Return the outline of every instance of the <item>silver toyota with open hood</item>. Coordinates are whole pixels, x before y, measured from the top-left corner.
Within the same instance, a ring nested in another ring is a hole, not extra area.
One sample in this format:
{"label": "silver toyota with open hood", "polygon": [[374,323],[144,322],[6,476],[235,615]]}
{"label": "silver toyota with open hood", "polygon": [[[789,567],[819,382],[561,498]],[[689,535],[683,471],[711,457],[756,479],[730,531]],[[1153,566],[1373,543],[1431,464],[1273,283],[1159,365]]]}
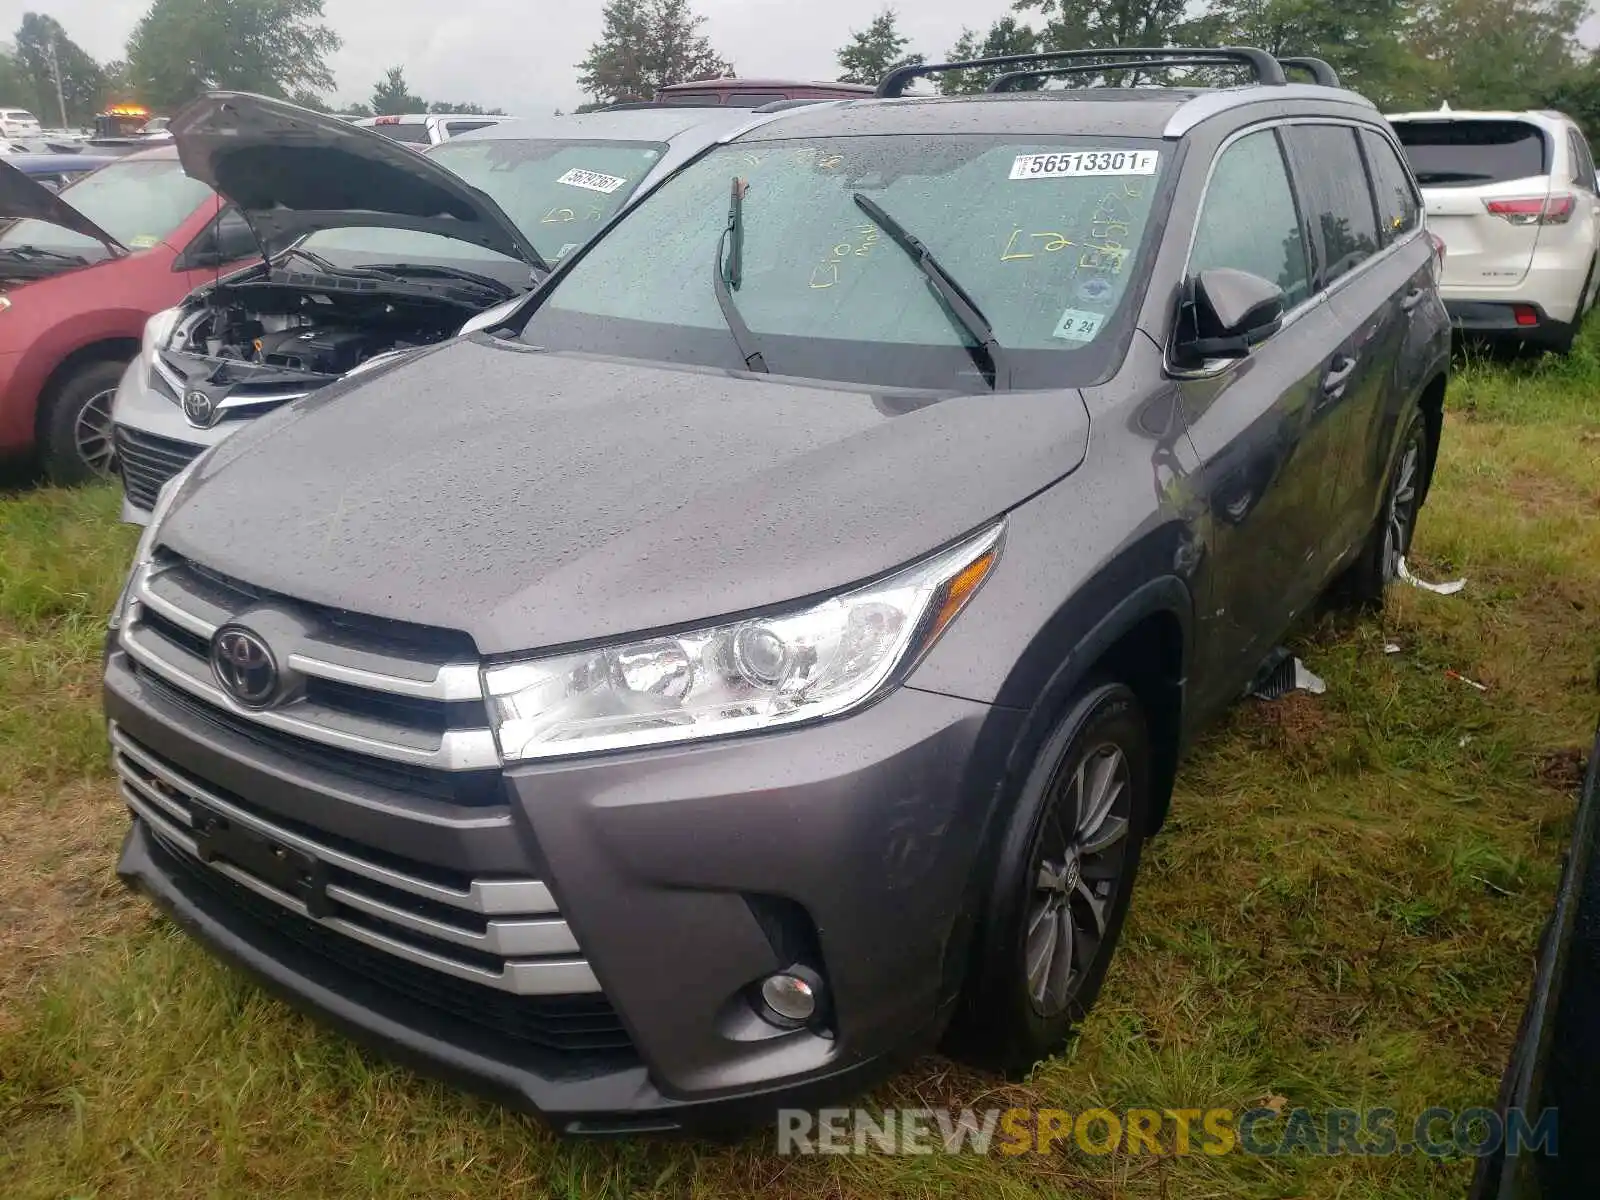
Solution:
{"label": "silver toyota with open hood", "polygon": [[370,130],[275,99],[214,92],[175,115],[170,126],[186,172],[212,186],[232,204],[218,225],[218,240],[235,244],[246,268],[226,275],[150,321],[140,356],[122,379],[113,414],[125,488],[124,518],[143,524],[163,483],[192,458],[251,419],[355,372],[366,373],[467,330],[493,327],[550,269],[606,228],[610,219],[699,152],[767,118],[744,112],[671,108],[510,121],[459,137],[423,155]]}

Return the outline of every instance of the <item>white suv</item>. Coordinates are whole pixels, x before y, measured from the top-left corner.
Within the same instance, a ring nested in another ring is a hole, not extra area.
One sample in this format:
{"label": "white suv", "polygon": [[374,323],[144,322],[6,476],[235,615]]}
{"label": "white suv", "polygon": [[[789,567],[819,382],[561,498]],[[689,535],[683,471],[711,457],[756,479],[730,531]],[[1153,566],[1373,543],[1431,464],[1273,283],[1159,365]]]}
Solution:
{"label": "white suv", "polygon": [[17,109],[0,109],[0,137],[11,138],[21,138],[38,137],[41,133],[41,126],[38,118],[28,111]]}
{"label": "white suv", "polygon": [[1594,162],[1582,132],[1570,118],[1553,111],[1508,112],[1454,111],[1445,106],[1436,112],[1395,114],[1388,117],[1406,151],[1424,197],[1428,227],[1446,246],[1440,292],[1457,328],[1566,353],[1600,286],[1596,262],[1600,244],[1600,206]]}
{"label": "white suv", "polygon": [[460,134],[500,123],[512,119],[506,116],[479,114],[446,114],[387,115],[357,119],[352,124],[369,128],[394,140],[411,145],[419,149],[438,144]]}

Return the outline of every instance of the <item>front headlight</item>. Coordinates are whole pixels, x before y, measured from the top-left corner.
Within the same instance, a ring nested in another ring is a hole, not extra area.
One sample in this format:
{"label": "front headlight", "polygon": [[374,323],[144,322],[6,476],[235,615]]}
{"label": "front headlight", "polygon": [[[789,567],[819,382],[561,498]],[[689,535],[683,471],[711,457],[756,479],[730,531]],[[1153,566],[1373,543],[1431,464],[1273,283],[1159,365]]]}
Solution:
{"label": "front headlight", "polygon": [[485,667],[485,688],[502,760],[512,762],[693,740],[774,727],[840,714],[877,697],[929,648],[991,573],[1001,547],[1003,524],[998,525],[876,583],[793,611],[540,659]]}
{"label": "front headlight", "polygon": [[143,333],[141,347],[141,357],[147,365],[151,363],[157,351],[164,348],[171,336],[181,311],[179,307],[174,307],[156,313],[147,320]]}

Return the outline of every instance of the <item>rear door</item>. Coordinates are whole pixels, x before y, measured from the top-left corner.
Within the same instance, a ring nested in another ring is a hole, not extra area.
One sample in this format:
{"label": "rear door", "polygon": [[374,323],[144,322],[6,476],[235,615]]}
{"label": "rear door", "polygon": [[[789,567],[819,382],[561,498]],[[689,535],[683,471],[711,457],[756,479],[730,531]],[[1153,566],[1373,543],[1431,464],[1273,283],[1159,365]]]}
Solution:
{"label": "rear door", "polygon": [[1442,286],[1481,289],[1517,286],[1526,277],[1541,235],[1547,202],[1551,200],[1551,171],[1554,159],[1554,142],[1541,126],[1515,118],[1440,115],[1436,117],[1414,117],[1392,122],[1425,198],[1428,223],[1447,245]]}
{"label": "rear door", "polygon": [[1215,161],[1198,216],[1186,273],[1191,277],[1210,268],[1240,269],[1278,284],[1286,294],[1284,327],[1242,359],[1178,375],[1186,424],[1201,464],[1200,481],[1210,512],[1209,562],[1202,586],[1207,598],[1193,676],[1213,689],[1195,698],[1203,711],[1231,697],[1316,594],[1314,555],[1319,525],[1319,492],[1328,469],[1326,442],[1311,436],[1314,401],[1340,336],[1328,302],[1313,289],[1306,225],[1290,184],[1277,128],[1249,132],[1226,146]]}
{"label": "rear door", "polygon": [[1356,125],[1295,122],[1284,129],[1296,190],[1309,220],[1314,284],[1326,292],[1337,329],[1337,348],[1315,389],[1307,437],[1324,467],[1319,479],[1313,535],[1314,575],[1319,589],[1366,526],[1351,452],[1369,426],[1388,389],[1402,280],[1393,280],[1381,261],[1377,212]]}

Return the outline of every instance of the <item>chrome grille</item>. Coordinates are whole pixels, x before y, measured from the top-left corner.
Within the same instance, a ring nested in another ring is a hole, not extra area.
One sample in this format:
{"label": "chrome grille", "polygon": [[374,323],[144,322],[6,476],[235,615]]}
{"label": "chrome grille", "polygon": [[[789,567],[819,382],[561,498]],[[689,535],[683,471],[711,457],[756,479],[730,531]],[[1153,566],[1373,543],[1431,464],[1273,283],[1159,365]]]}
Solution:
{"label": "chrome grille", "polygon": [[[503,992],[527,996],[595,994],[600,987],[545,884],[538,880],[474,879],[464,888],[447,886],[294,831],[205,786],[137,742],[113,722],[110,731],[114,763],[125,802],[170,851],[209,868],[299,918],[407,962]],[[218,818],[276,854],[304,856],[322,874],[309,902],[221,856],[203,858],[202,830]]]}
{"label": "chrome grille", "polygon": [[119,424],[115,426],[113,436],[127,497],[136,506],[147,511],[152,509],[162,486],[187,465],[205,447],[146,433]]}
{"label": "chrome grille", "polygon": [[[170,686],[238,720],[334,749],[417,767],[450,772],[482,771],[500,766],[488,718],[476,659],[464,638],[441,631],[367,629],[348,616],[257,592],[210,574],[180,559],[163,558],[140,569],[132,584],[132,601],[121,628],[120,645],[139,668]],[[288,623],[294,630],[272,647],[278,662],[304,684],[291,699],[263,710],[237,704],[217,682],[211,667],[208,643],[221,625],[265,612]]]}

